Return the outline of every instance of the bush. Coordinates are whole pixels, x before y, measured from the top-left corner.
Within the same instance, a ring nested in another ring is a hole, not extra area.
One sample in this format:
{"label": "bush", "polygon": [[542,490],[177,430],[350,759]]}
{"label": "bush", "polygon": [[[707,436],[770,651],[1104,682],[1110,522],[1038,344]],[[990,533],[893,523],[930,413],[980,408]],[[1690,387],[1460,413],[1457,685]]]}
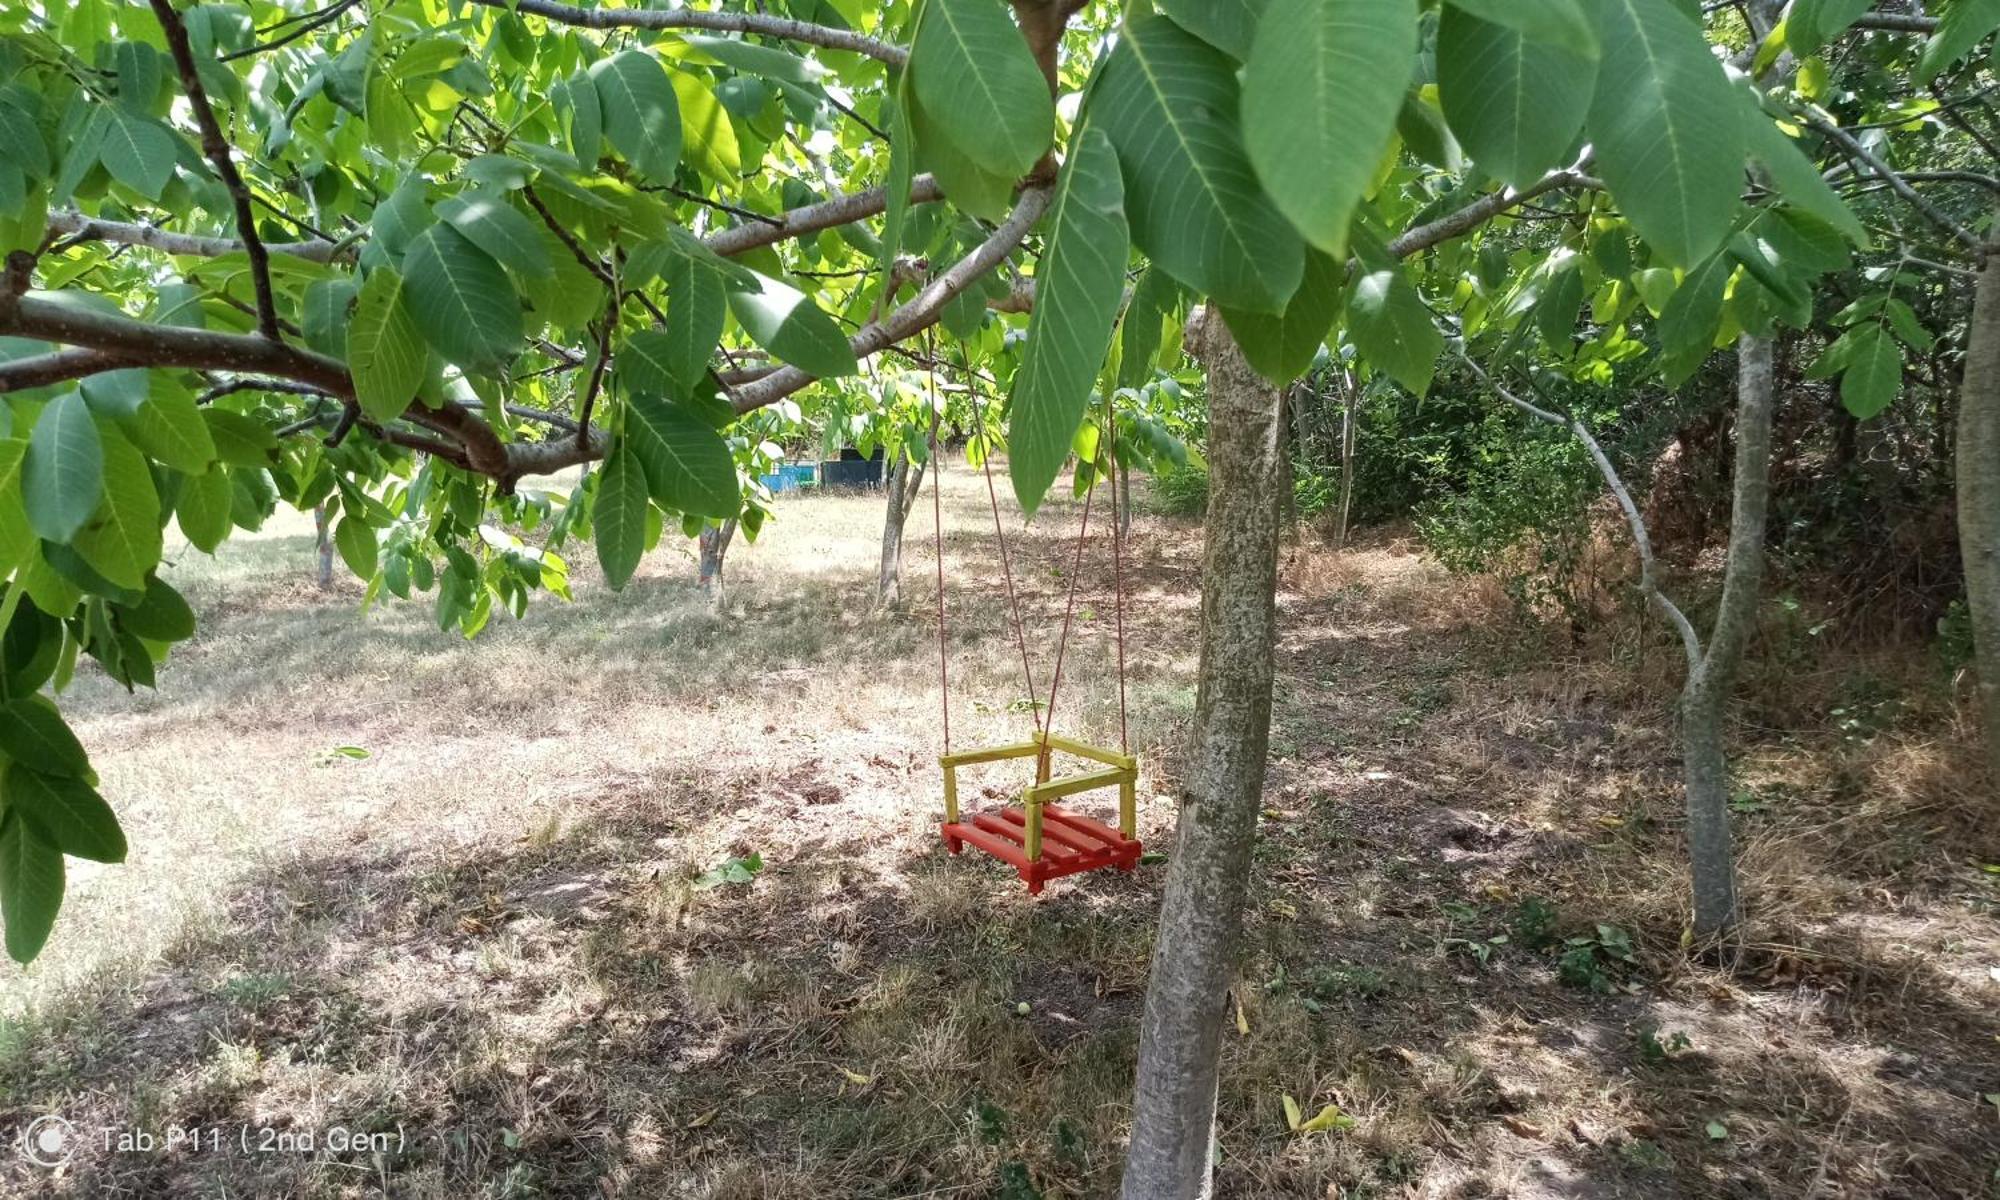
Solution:
{"label": "bush", "polygon": [[1150,491],[1156,508],[1166,515],[1186,517],[1200,517],[1206,514],[1208,499],[1208,474],[1205,465],[1197,465],[1191,461],[1188,465],[1167,467],[1154,474]]}

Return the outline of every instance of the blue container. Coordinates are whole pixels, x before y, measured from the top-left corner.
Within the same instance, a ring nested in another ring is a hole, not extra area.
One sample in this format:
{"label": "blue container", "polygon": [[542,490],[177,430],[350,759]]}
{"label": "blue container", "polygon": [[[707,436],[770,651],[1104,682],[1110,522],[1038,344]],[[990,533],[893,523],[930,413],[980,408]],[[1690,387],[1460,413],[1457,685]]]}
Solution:
{"label": "blue container", "polygon": [[792,478],[780,468],[780,473],[760,475],[759,480],[767,490],[774,494],[782,492],[793,486]]}
{"label": "blue container", "polygon": [[817,481],[817,468],[812,464],[788,464],[779,468],[781,474],[787,481],[787,486],[812,487]]}

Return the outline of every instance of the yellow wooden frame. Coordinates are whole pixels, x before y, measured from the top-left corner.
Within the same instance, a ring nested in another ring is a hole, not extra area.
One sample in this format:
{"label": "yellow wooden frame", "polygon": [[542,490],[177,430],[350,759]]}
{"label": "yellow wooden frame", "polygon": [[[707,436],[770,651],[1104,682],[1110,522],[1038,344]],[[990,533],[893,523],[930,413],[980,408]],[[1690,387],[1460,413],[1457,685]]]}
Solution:
{"label": "yellow wooden frame", "polygon": [[[1041,858],[1043,807],[1051,800],[1114,785],[1119,788],[1119,830],[1127,840],[1136,837],[1136,781],[1139,767],[1135,756],[1051,733],[1038,733],[1033,741],[945,754],[938,759],[944,773],[944,798],[947,823],[958,823],[960,814],[956,783],[956,770],[959,766],[1030,757],[1037,759],[1036,781],[1022,792],[1025,823],[1024,851],[1030,862]],[[1106,765],[1106,769],[1051,779],[1050,758],[1058,751]]]}

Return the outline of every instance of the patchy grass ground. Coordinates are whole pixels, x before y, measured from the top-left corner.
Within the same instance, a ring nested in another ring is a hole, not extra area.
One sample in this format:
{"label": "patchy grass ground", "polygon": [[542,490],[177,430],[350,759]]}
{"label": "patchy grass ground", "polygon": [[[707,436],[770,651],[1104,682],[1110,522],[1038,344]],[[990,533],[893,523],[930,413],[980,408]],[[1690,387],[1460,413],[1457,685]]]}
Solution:
{"label": "patchy grass ground", "polygon": [[[59,1112],[81,1131],[77,1155],[53,1173],[1,1155],[0,1194],[27,1196],[569,1197],[1106,1196],[1114,1191],[1160,867],[1059,883],[1035,902],[996,863],[946,857],[935,836],[939,736],[927,504],[912,519],[908,616],[868,613],[880,507],[872,496],[789,499],[760,542],[734,553],[727,610],[707,611],[682,552],[660,550],[621,596],[581,578],[575,605],[547,603],[468,644],[432,628],[420,603],[360,611],[351,580],[329,596],[310,586],[310,536],[296,524],[172,568],[203,614],[202,634],[137,698],[85,681],[73,712],[136,847],[125,867],[79,870],[52,949],[31,972],[0,967],[0,1130]],[[1906,662],[1797,662],[1767,643],[1743,716],[1748,940],[1719,959],[1682,951],[1669,651],[1612,629],[1595,648],[1567,649],[1512,619],[1497,596],[1387,541],[1342,555],[1301,549],[1287,565],[1273,775],[1221,1101],[1221,1190],[1228,1196],[1981,1196],[2000,1189],[2000,835],[1945,702]],[[1141,832],[1168,848],[1175,753],[1193,708],[1199,529],[1142,517],[1133,544],[1132,739],[1145,757]],[[962,470],[947,476],[954,740],[1017,739],[1026,721],[982,484]],[[1099,558],[1087,577],[1061,711],[1094,737],[1117,737],[1108,578]],[[1044,681],[1075,511],[1061,504],[1014,544]],[[1353,1127],[1293,1136],[1282,1113],[1287,1094],[1309,1114],[1335,1104]],[[765,865],[747,885],[703,877],[754,851]],[[150,1134],[154,1148],[119,1148],[116,1130]],[[988,798],[1016,783],[995,767]]]}

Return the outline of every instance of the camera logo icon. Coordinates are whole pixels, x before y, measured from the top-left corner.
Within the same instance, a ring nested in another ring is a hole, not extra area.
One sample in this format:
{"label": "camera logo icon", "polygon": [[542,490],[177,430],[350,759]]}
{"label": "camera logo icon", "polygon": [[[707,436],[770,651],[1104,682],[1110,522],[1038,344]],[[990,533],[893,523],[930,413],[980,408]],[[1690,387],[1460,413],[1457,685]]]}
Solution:
{"label": "camera logo icon", "polygon": [[78,1144],[73,1125],[61,1116],[49,1115],[38,1118],[28,1125],[21,1135],[21,1152],[28,1161],[42,1167],[53,1168],[63,1165],[74,1155]]}

